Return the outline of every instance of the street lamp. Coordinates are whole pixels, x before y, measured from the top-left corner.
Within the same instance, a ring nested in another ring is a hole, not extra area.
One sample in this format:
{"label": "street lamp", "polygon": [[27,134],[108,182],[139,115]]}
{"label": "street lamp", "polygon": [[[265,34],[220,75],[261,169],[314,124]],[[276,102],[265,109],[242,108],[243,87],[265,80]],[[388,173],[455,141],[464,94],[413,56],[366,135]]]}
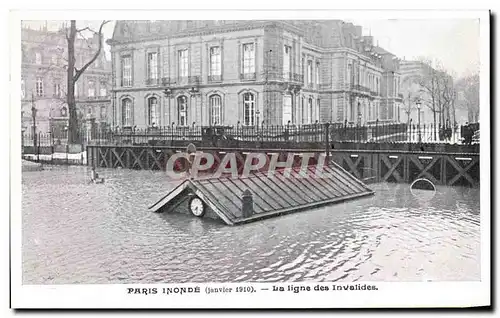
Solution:
{"label": "street lamp", "polygon": [[32,128],[33,134],[33,145],[35,148],[37,144],[36,125],[36,119],[37,111],[34,96],[33,91],[31,100],[32,104],[31,112],[33,123],[33,130]]}
{"label": "street lamp", "polygon": [[418,113],[418,123],[419,139],[419,143],[421,143],[421,136],[420,119],[420,113],[421,103],[420,99],[417,99],[416,102]]}

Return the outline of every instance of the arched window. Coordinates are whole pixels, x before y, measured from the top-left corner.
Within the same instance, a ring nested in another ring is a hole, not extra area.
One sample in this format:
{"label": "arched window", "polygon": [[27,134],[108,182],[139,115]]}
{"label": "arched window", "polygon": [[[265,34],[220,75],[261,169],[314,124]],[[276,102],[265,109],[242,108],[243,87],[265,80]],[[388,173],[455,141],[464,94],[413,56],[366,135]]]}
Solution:
{"label": "arched window", "polygon": [[312,123],[313,113],[313,99],[311,98],[309,98],[308,105],[309,103],[308,112],[307,123]]}
{"label": "arched window", "polygon": [[283,111],[282,124],[285,125],[292,122],[292,96],[290,95],[284,95],[283,98]]}
{"label": "arched window", "polygon": [[147,99],[148,109],[148,125],[150,126],[157,125],[158,123],[158,99],[155,97],[151,97]]}
{"label": "arched window", "polygon": [[187,108],[187,97],[185,96],[181,96],[177,98],[178,106],[178,123],[180,126],[184,126],[188,125]]}
{"label": "arched window", "polygon": [[320,108],[321,105],[319,97],[317,100],[317,105],[315,118],[314,119],[319,121],[320,110],[321,106]]}
{"label": "arched window", "polygon": [[253,126],[255,123],[255,98],[254,94],[250,93],[244,93],[243,96],[244,117],[244,125],[249,126]]}
{"label": "arched window", "polygon": [[305,103],[305,99],[306,98],[302,97],[301,102],[301,111],[300,109],[301,115],[301,124],[304,124],[306,119],[306,113],[305,115],[306,110]]}
{"label": "arched window", "polygon": [[130,98],[126,98],[122,100],[122,126],[131,126],[132,124],[132,102]]}
{"label": "arched window", "polygon": [[106,117],[106,106],[101,106],[100,113],[100,115],[101,119],[105,119]]}
{"label": "arched window", "polygon": [[221,125],[222,123],[222,100],[220,95],[212,95],[209,100],[210,108],[210,115],[211,113],[210,123],[213,125]]}

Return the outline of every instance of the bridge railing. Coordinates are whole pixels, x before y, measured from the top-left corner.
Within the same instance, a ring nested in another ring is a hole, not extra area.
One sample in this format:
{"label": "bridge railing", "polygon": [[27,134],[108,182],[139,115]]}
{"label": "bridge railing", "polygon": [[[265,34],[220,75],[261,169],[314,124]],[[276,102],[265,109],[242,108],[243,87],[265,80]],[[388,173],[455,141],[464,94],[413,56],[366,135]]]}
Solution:
{"label": "bridge railing", "polygon": [[[466,142],[479,142],[465,137],[467,133],[470,138],[473,132],[473,128],[430,125],[419,125],[400,123],[382,123],[378,122],[362,125],[344,122],[327,124],[318,123],[299,125],[266,125],[246,126],[242,125],[232,126],[177,126],[153,127],[142,129],[128,127],[112,130],[84,130],[80,132],[80,142],[83,146],[101,144],[126,145],[167,144],[174,141],[197,142],[212,142],[216,140],[224,140],[238,142],[252,142],[325,143],[327,133],[329,142],[385,143],[447,143],[458,144]],[[47,133],[38,133],[34,136],[29,132],[24,132],[22,140],[24,146],[47,146],[67,144],[68,139],[67,132],[55,134]]]}

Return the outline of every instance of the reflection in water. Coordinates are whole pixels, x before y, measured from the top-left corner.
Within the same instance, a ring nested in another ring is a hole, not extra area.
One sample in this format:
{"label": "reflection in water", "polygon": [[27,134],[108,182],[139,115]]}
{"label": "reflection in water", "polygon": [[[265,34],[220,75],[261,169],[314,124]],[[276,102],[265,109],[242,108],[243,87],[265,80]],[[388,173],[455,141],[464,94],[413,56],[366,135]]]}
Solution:
{"label": "reflection in water", "polygon": [[224,282],[250,281],[263,282],[292,281],[379,281],[480,280],[480,256],[479,189],[438,187],[435,195],[427,200],[412,194],[408,184],[370,184],[376,192],[375,196],[244,225],[231,227],[215,221],[197,219],[188,215],[151,213],[146,208],[180,181],[170,182],[162,172],[122,170],[99,170],[100,174],[106,178],[106,184],[88,184],[89,171],[84,167],[49,167],[44,171],[23,173],[23,283],[28,284],[93,283],[141,283]]}

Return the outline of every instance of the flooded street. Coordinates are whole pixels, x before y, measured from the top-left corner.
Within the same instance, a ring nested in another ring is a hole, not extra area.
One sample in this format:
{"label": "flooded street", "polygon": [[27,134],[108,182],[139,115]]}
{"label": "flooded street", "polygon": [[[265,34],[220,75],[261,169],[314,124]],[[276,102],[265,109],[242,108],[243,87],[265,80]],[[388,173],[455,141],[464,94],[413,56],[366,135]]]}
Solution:
{"label": "flooded street", "polygon": [[88,167],[48,167],[43,171],[24,172],[22,178],[23,284],[110,283],[256,282],[309,281],[428,281],[480,280],[480,240],[479,189],[439,187],[433,198],[416,193],[412,194],[407,184],[370,184],[376,196],[234,227],[181,214],[155,214],[146,209],[178,183],[167,180],[164,172],[121,170],[99,170],[99,174],[107,179],[104,184],[90,184]]}

